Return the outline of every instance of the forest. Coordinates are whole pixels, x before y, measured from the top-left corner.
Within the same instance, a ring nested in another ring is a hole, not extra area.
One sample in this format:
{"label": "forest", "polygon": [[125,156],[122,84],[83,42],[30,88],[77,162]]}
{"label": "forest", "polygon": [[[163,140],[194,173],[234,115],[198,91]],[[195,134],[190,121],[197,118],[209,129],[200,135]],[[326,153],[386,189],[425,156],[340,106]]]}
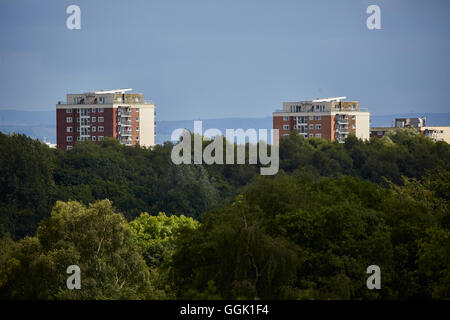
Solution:
{"label": "forest", "polygon": [[[115,139],[106,139],[100,143],[81,142],[68,152],[51,148],[24,135],[0,135],[0,299],[353,299],[450,299],[450,145],[444,142],[435,142],[412,129],[400,128],[388,133],[385,137],[362,141],[350,135],[343,144],[315,138],[306,139],[295,133],[280,139],[280,170],[275,176],[261,176],[258,165],[176,165],[171,162],[172,142],[150,148],[121,146]],[[69,290],[66,286],[68,265],[78,265],[81,270],[81,290]],[[377,264],[381,270],[381,290],[368,290],[366,268]],[[212,141],[204,138],[204,147]]]}

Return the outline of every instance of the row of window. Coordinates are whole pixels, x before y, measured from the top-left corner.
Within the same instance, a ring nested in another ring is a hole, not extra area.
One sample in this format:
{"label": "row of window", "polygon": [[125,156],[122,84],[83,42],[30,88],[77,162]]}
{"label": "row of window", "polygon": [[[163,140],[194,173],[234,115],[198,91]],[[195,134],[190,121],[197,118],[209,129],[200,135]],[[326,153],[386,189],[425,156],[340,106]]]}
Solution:
{"label": "row of window", "polygon": [[324,112],[325,110],[325,105],[302,105],[292,105],[291,104],[290,109],[292,112],[300,112],[311,111]]}
{"label": "row of window", "polygon": [[[67,136],[66,139],[67,142],[73,142],[73,137],[71,136]],[[102,141],[104,140],[104,136],[98,136],[98,141]],[[78,136],[77,139],[77,141],[81,141],[81,140],[85,141],[87,139],[80,139],[82,138]],[[97,137],[96,136],[92,136],[92,141],[97,141]],[[137,139],[138,141],[138,138]]]}
{"label": "row of window", "polygon": [[[66,132],[71,133],[73,132],[73,127],[66,127]],[[98,128],[98,132],[104,132],[104,128],[103,126],[99,126]],[[97,129],[96,126],[93,126],[92,129],[93,132],[96,132]],[[80,127],[77,127],[77,132],[81,132],[81,131]],[[88,127],[87,129],[89,129]]]}
{"label": "row of window", "polygon": [[[89,114],[90,110],[92,113],[96,113],[98,109],[99,114],[104,112],[104,108],[94,108],[88,109],[82,108],[84,109],[76,109],[78,114],[79,112],[80,114],[81,110],[85,113]],[[73,109],[71,108],[67,108],[66,111],[66,113],[72,113],[73,111]],[[135,112],[139,113],[139,108],[135,108]],[[132,111],[130,110],[132,109],[128,110],[126,111]]]}
{"label": "row of window", "polygon": [[[316,138],[320,138],[322,137],[321,133],[311,134],[313,133],[309,134],[309,138],[310,136],[311,138],[315,136]],[[283,134],[283,136],[289,136],[289,134]]]}
{"label": "row of window", "polygon": [[[321,124],[310,124],[309,127],[310,130],[315,130],[313,129],[320,130],[321,130]],[[290,128],[290,126],[288,125],[283,125],[283,130],[289,130]],[[357,127],[354,125],[352,125],[352,129],[354,129]],[[298,128],[302,127],[303,126],[298,126]],[[294,125],[294,129],[296,128]],[[347,129],[346,127],[345,129]]]}
{"label": "row of window", "polygon": [[[72,133],[73,131],[73,127],[66,127],[66,132],[68,133]],[[98,132],[104,132],[104,128],[103,126],[99,126],[98,128]],[[97,128],[96,126],[92,126],[92,132],[96,132]],[[81,128],[79,127],[77,127],[77,132],[81,132]],[[141,128],[137,127],[135,129],[137,132],[141,130],[139,129]],[[90,128],[85,128],[88,129]],[[85,129],[84,127],[83,129]]]}
{"label": "row of window", "polygon": [[[314,130],[314,127],[316,130],[320,130],[321,128],[321,124],[310,124],[309,127],[310,130]],[[290,126],[288,125],[283,125],[283,130],[289,130],[290,128]]]}
{"label": "row of window", "polygon": [[95,104],[99,103],[104,104],[106,103],[106,97],[100,96],[102,97],[95,97],[91,99],[88,99],[84,97],[74,97],[73,99],[73,103],[76,104]]}
{"label": "row of window", "polygon": [[[293,119],[296,120],[306,120],[306,116],[294,116]],[[309,120],[314,120],[314,117],[317,121],[321,120],[321,116],[309,116]],[[283,120],[285,121],[289,121],[289,116],[283,116]],[[336,116],[336,120],[346,119],[348,118],[343,118],[340,116]],[[357,116],[353,115],[351,116],[353,120],[357,118],[355,117]]]}
{"label": "row of window", "polygon": [[[98,109],[99,114],[104,112],[104,108],[98,108],[92,108],[92,113],[96,113]],[[76,109],[78,114],[79,112],[80,114],[80,110],[86,111],[84,112],[88,114],[89,114],[90,109]],[[66,113],[72,113],[74,109],[68,108],[66,109]]]}
{"label": "row of window", "polygon": [[[356,105],[354,104],[349,107],[353,110],[355,110],[356,109]],[[335,105],[335,108],[341,110],[342,108],[342,106],[340,105]]]}
{"label": "row of window", "polygon": [[[73,118],[71,117],[66,117],[66,123],[71,123],[73,122]],[[84,125],[88,125],[89,123],[88,119],[82,119],[84,120],[83,123]],[[104,122],[104,117],[98,117],[98,122]],[[97,120],[97,118],[96,117],[92,117],[92,122],[96,122]],[[77,118],[77,122],[81,122],[80,118]]]}
{"label": "row of window", "polygon": [[[76,104],[83,104],[87,103],[91,104],[95,102],[96,104],[98,101],[98,99],[97,98],[93,99],[89,99],[89,100],[84,97],[74,97],[73,99],[73,103]],[[102,97],[101,96],[103,104],[105,100],[104,97]]]}
{"label": "row of window", "polygon": [[[309,120],[314,120],[314,117],[317,121],[321,120],[321,116],[309,116]],[[306,118],[304,117],[294,117],[294,120],[303,120],[303,118]],[[286,121],[290,120],[289,119],[289,116],[283,116],[283,120]],[[302,118],[302,119],[298,119],[298,118]]]}
{"label": "row of window", "polygon": [[[96,136],[93,136],[91,137],[92,141],[103,141],[104,140],[104,136],[98,136],[98,140]],[[67,142],[73,142],[73,138],[70,136],[67,137]],[[72,145],[68,145],[66,148],[67,150],[71,150],[73,147]],[[79,141],[82,139],[79,137],[77,137],[77,141]],[[136,137],[136,141],[139,141],[139,137]],[[87,139],[83,139],[83,141],[87,141]]]}

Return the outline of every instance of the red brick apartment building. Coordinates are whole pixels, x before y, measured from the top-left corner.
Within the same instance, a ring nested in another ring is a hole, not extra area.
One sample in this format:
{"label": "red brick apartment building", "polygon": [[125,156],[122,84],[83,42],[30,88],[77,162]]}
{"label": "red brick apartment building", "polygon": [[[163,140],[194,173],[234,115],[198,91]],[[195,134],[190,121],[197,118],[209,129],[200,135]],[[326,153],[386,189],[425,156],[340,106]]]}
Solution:
{"label": "red brick apartment building", "polygon": [[139,144],[143,146],[153,146],[155,143],[155,108],[154,104],[143,100],[143,94],[137,93],[126,93],[132,89],[116,89],[118,90],[100,91],[77,94],[67,94],[67,99],[66,103],[59,102],[56,106],[57,134],[57,147],[63,150],[71,150],[77,141],[85,141],[89,140],[96,143],[103,140],[106,137],[114,137],[121,143],[128,146]]}
{"label": "red brick apartment building", "polygon": [[354,133],[359,139],[369,139],[369,132],[370,114],[367,109],[359,108],[359,103],[356,101],[343,101],[347,97],[335,97],[328,98],[295,102],[283,102],[283,110],[278,110],[273,113],[273,129],[279,129],[280,137],[289,135],[292,131],[296,131],[306,138],[316,137],[325,139],[331,141],[336,141],[343,142],[349,134]]}

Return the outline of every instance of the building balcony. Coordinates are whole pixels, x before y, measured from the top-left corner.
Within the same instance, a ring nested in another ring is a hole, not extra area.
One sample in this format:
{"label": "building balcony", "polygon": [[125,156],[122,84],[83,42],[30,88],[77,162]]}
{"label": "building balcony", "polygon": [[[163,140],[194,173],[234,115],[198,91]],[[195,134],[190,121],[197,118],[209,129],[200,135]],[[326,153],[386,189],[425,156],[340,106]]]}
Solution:
{"label": "building balcony", "polygon": [[127,127],[131,127],[132,123],[131,121],[118,121],[118,126]]}
{"label": "building balcony", "polygon": [[131,138],[126,138],[128,139],[119,139],[119,142],[124,145],[130,146],[132,145],[132,141]]}
{"label": "building balcony", "polygon": [[347,119],[343,118],[345,119],[337,119],[334,121],[338,124],[348,124],[349,122],[348,117]]}

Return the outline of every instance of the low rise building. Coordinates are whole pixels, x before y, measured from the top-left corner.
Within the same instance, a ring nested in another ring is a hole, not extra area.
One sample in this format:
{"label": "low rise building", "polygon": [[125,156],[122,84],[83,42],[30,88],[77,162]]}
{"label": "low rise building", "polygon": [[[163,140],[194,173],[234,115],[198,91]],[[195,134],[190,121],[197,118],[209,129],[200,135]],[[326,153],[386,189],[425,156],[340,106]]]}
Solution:
{"label": "low rise building", "polygon": [[425,126],[420,128],[420,132],[426,136],[430,137],[432,139],[437,142],[438,141],[444,141],[450,144],[450,127],[446,126],[447,127],[437,126]]}

